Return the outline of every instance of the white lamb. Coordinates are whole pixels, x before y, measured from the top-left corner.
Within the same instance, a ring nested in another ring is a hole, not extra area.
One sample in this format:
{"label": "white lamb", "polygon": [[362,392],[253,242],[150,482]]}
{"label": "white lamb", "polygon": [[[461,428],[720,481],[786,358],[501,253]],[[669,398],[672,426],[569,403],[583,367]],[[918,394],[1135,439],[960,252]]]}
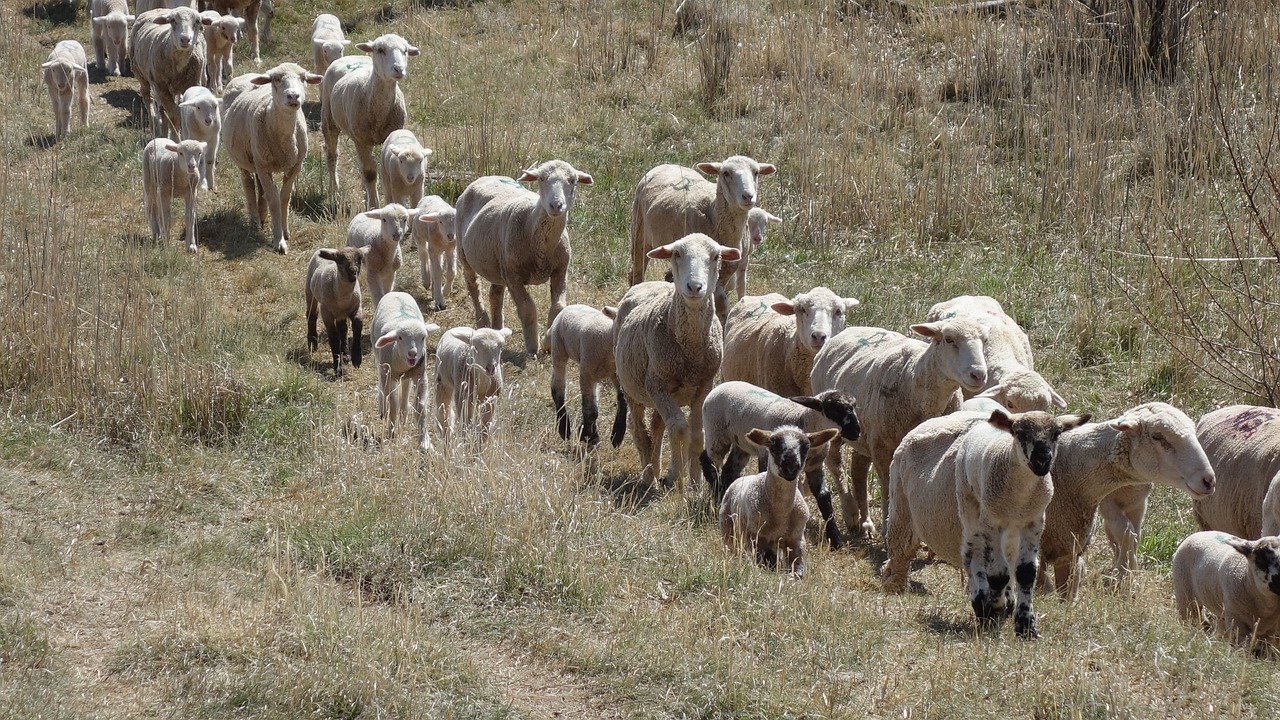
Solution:
{"label": "white lamb", "polygon": [[388,417],[388,436],[393,437],[402,414],[408,411],[408,399],[412,384],[416,383],[416,391],[412,406],[418,418],[418,448],[424,451],[432,447],[426,428],[426,403],[427,387],[425,381],[426,340],[429,333],[439,329],[439,325],[426,323],[414,298],[403,292],[388,292],[376,306],[371,327],[375,357],[379,368],[377,399],[380,417]]}
{"label": "white lamb", "polygon": [[200,175],[200,190],[215,190],[215,167],[221,132],[221,114],[222,100],[216,97],[209,89],[202,86],[194,86],[183,93],[179,108],[181,115],[181,138],[186,139],[194,139],[206,143],[207,147]]}
{"label": "white lamb", "polygon": [[[566,228],[569,210],[573,207],[578,184],[592,184],[592,177],[561,160],[552,160],[524,171],[517,181],[505,176],[485,176],[471,182],[458,199],[456,217],[461,265],[478,326],[504,328],[503,289],[509,290],[520,320],[526,352],[531,355],[538,353],[537,308],[527,286],[550,282],[550,303],[547,320],[548,326],[564,307],[568,265],[571,251]],[[489,313],[485,313],[480,304],[478,276],[489,282]],[[538,182],[538,193],[525,189],[519,182]]]}
{"label": "white lamb", "polygon": [[176,143],[166,138],[156,138],[144,148],[142,157],[144,208],[149,221],[153,242],[168,236],[171,225],[171,201],[178,197],[184,198],[185,222],[182,237],[187,240],[187,251],[196,251],[196,196],[204,163],[205,143],[195,140],[186,140]]}
{"label": "white lamb", "polygon": [[583,415],[578,438],[590,446],[596,446],[600,440],[596,424],[599,413],[597,391],[600,383],[610,381],[614,384],[617,396],[617,406],[611,434],[612,445],[616,448],[621,444],[626,428],[626,403],[616,376],[613,348],[613,330],[617,307],[596,308],[588,305],[573,304],[566,307],[551,324],[546,334],[551,360],[551,393],[557,421],[557,431],[562,439],[569,440],[571,424],[565,401],[568,361],[576,362],[579,367],[579,385]]}
{"label": "white lamb", "polygon": [[127,0],[92,0],[90,7],[91,22],[91,37],[94,50],[96,67],[106,75],[120,76],[124,62],[128,56],[129,24],[135,20],[135,16],[129,13]]}
{"label": "white lamb", "polygon": [[369,247],[366,261],[366,276],[372,301],[375,307],[379,305],[383,297],[394,289],[395,274],[402,265],[401,241],[406,237],[417,210],[409,211],[399,204],[389,204],[382,208],[357,214],[349,223],[346,238],[346,247]]}
{"label": "white lamb", "polygon": [[69,132],[70,128],[73,94],[78,109],[81,125],[86,126],[89,103],[87,61],[83,47],[77,41],[65,40],[57,43],[40,68],[48,91],[54,115],[53,128],[54,137],[60,140]]}
{"label": "white lamb", "polygon": [[[308,265],[304,291],[308,329],[308,349],[313,353],[318,347],[317,319],[323,319],[332,356],[335,376],[343,375],[342,361],[345,354],[350,356],[352,366],[360,367],[362,359],[361,349],[362,320],[360,316],[361,300],[358,278],[367,253],[366,249],[343,248],[335,250],[324,248],[315,251]],[[351,330],[349,352],[344,352],[348,323]]]}
{"label": "white lamb", "polygon": [[746,224],[747,234],[747,241],[742,245],[743,256],[733,277],[726,284],[726,290],[736,290],[740,299],[745,296],[747,289],[747,271],[751,255],[764,241],[768,225],[781,223],[782,219],[758,207],[753,207],[748,211]]}
{"label": "white lamb", "polygon": [[417,214],[413,229],[418,255],[423,286],[431,288],[435,311],[445,310],[445,295],[452,295],[457,269],[456,210],[438,195],[431,195],[421,199],[417,206]]}
{"label": "white lamb", "polygon": [[1202,531],[1190,535],[1180,544],[1173,557],[1172,570],[1176,607],[1182,619],[1207,625],[1211,614],[1217,632],[1241,647],[1263,649],[1268,641],[1280,638],[1280,537],[1269,536],[1254,540],[1246,540],[1222,532]]}
{"label": "white lamb", "polygon": [[1280,411],[1269,407],[1234,405],[1205,414],[1196,425],[1197,435],[1220,482],[1217,491],[1210,496],[1199,499],[1194,505],[1194,516],[1203,530],[1217,530],[1248,539],[1280,534]]}
{"label": "white lamb", "polygon": [[433,152],[430,148],[423,147],[413,132],[405,129],[400,129],[392,132],[387,136],[382,146],[380,170],[385,204],[396,202],[411,207],[416,207],[422,198],[426,166]]}
{"label": "white lamb", "polygon": [[323,75],[331,63],[343,56],[346,46],[352,42],[346,39],[339,19],[331,14],[324,13],[317,16],[313,23],[311,40],[313,53],[314,70],[318,74]]}
{"label": "white lamb", "polygon": [[131,31],[130,44],[131,68],[139,83],[144,108],[150,113],[153,133],[157,136],[176,134],[181,124],[176,98],[192,86],[199,85],[205,80],[206,46],[202,28],[211,22],[189,7],[184,6],[173,9],[158,9],[138,14]]}
{"label": "white lamb", "polygon": [[446,332],[438,343],[435,382],[437,417],[437,427],[446,443],[450,443],[455,429],[455,421],[479,430],[481,440],[486,440],[493,428],[497,400],[503,388],[501,350],[511,334],[510,329],[495,330],[486,328],[455,327]]}
{"label": "white lamb", "polygon": [[234,69],[234,45],[238,40],[246,21],[242,18],[237,18],[231,15],[223,15],[211,10],[201,13],[202,18],[206,18],[212,21],[203,28],[206,44],[206,67],[205,82],[215,93],[222,93],[225,81],[232,76]]}
{"label": "white lamb", "polygon": [[[264,5],[263,0],[207,0],[205,4],[207,8],[224,14],[236,11],[241,14],[245,22],[248,40],[252,51],[254,63],[261,64],[259,41],[259,15]],[[266,17],[266,26],[262,33],[264,37],[269,36],[271,19],[273,11],[269,0],[265,4],[267,10]]]}

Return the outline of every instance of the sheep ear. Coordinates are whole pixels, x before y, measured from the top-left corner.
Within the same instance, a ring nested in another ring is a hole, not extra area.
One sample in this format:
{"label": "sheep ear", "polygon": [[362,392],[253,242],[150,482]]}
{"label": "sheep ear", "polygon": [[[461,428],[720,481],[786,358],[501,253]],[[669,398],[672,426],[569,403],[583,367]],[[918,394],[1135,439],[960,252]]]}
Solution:
{"label": "sheep ear", "polygon": [[378,220],[382,220],[383,218],[382,210],[380,209],[366,211],[361,213],[361,215],[374,219]]}
{"label": "sheep ear", "polygon": [[170,141],[166,141],[163,147],[166,151],[177,153],[180,149],[177,144]]}
{"label": "sheep ear", "polygon": [[1059,416],[1056,420],[1060,432],[1065,432],[1079,427],[1087,423],[1091,418],[1091,414],[1085,413],[1083,414]]}
{"label": "sheep ear", "polygon": [[860,305],[860,300],[852,297],[841,298],[841,301],[844,306],[844,311],[847,312]]}
{"label": "sheep ear", "polygon": [[773,311],[781,315],[787,316],[791,316],[795,314],[795,307],[793,302],[789,301],[779,301],[774,303],[770,306]]}
{"label": "sheep ear", "polygon": [[430,158],[433,154],[433,150],[431,148],[427,148],[423,147],[423,160],[425,161]]}
{"label": "sheep ear", "polygon": [[1006,432],[1011,432],[1012,424],[1010,416],[1002,409],[997,409],[992,411],[988,421],[991,425],[1000,429]]}
{"label": "sheep ear", "polygon": [[169,15],[166,15],[158,17],[152,19],[151,22],[162,25],[166,25],[171,23],[171,19]]}
{"label": "sheep ear", "polygon": [[317,253],[320,258],[336,262],[338,258],[338,253],[330,249],[320,249]]}
{"label": "sheep ear", "polygon": [[186,101],[179,103],[179,107],[182,108],[195,107],[200,103],[194,99],[190,101]]}
{"label": "sheep ear", "polygon": [[605,306],[601,308],[601,313],[605,316],[611,319],[615,319],[617,315],[618,308],[613,306]]}
{"label": "sheep ear", "polygon": [[129,14],[125,16],[126,23],[130,23],[135,21],[137,16],[133,14]]}
{"label": "sheep ear", "polygon": [[652,249],[645,255],[652,259],[669,259],[672,255],[672,245],[665,245]]}
{"label": "sheep ear", "polygon": [[243,18],[236,18],[236,21],[239,28],[242,29],[245,27],[247,21]]}
{"label": "sheep ear", "polygon": [[821,412],[822,408],[822,403],[818,398],[811,396],[796,396],[789,398],[791,401],[810,409]]}
{"label": "sheep ear", "polygon": [[719,251],[719,259],[722,261],[737,261],[741,259],[741,249],[723,246],[720,246]]}
{"label": "sheep ear", "polygon": [[208,143],[203,141],[199,141],[201,142],[198,142],[199,149],[202,153],[203,152],[207,149]]}
{"label": "sheep ear", "polygon": [[1051,388],[1050,390],[1051,396],[1051,400],[1054,406],[1060,409],[1064,409],[1067,407],[1067,403],[1064,398]]}
{"label": "sheep ear", "polygon": [[512,334],[512,328],[504,328],[498,331],[499,335],[503,338],[504,341],[509,338]]}
{"label": "sheep ear", "polygon": [[765,213],[767,224],[780,224],[783,222],[782,218],[771,214],[766,211]]}
{"label": "sheep ear", "polygon": [[255,85],[265,85],[271,83],[271,77],[263,74],[258,74],[249,78],[249,82]]}
{"label": "sheep ear", "polygon": [[910,326],[911,330],[925,337],[932,339],[937,339],[941,337],[941,332],[940,323],[923,323],[915,324]]}
{"label": "sheep ear", "polygon": [[772,433],[766,430],[758,428],[755,428],[747,433],[747,439],[755,445],[763,447],[767,446]]}
{"label": "sheep ear", "polygon": [[49,61],[41,64],[41,69],[46,70],[50,69],[57,63],[53,61]]}
{"label": "sheep ear", "polygon": [[1139,431],[1141,427],[1140,422],[1126,418],[1122,416],[1108,422],[1108,427],[1119,432],[1131,433],[1135,433]]}
{"label": "sheep ear", "polygon": [[411,57],[416,57],[420,55],[420,51],[419,48],[412,46],[408,46],[406,50],[406,54]]}
{"label": "sheep ear", "polygon": [[1004,383],[998,383],[974,396],[976,398],[982,398],[991,399],[999,401],[999,400],[1005,391]]}
{"label": "sheep ear", "polygon": [[439,221],[439,213],[432,211],[433,212],[421,213],[416,218],[417,222],[424,224],[430,224]]}
{"label": "sheep ear", "polygon": [[697,169],[707,175],[713,176],[718,175],[721,167],[721,163],[715,162],[703,162],[696,165]]}
{"label": "sheep ear", "polygon": [[91,24],[98,26],[104,25],[106,18],[100,15],[99,17],[95,17],[91,19]]}
{"label": "sheep ear", "polygon": [[347,46],[353,43],[352,42],[352,41],[345,39],[344,38],[341,42],[343,46]]}
{"label": "sheep ear", "polygon": [[578,184],[590,185],[594,183],[592,176],[588,174],[579,172],[577,180]]}
{"label": "sheep ear", "polygon": [[322,82],[324,76],[311,73],[306,73],[303,78],[304,82],[308,84],[318,84]]}
{"label": "sheep ear", "polygon": [[531,168],[523,171],[518,180],[522,182],[534,182],[540,179],[536,172],[536,168]]}
{"label": "sheep ear", "polygon": [[475,332],[473,328],[468,327],[452,328],[448,333],[461,341],[468,344],[470,343]]}
{"label": "sheep ear", "polygon": [[357,49],[367,53],[373,50],[373,42],[362,42],[356,44]]}
{"label": "sheep ear", "polygon": [[776,167],[772,164],[764,163],[759,164],[759,169],[758,174],[762,176],[773,175],[776,171]]}
{"label": "sheep ear", "polygon": [[73,70],[78,73],[87,74],[87,69],[85,66],[76,64],[78,65],[73,65]]}
{"label": "sheep ear", "polygon": [[374,348],[382,348],[394,343],[399,339],[397,334],[393,332],[389,332],[376,340],[374,344]]}
{"label": "sheep ear", "polygon": [[1255,542],[1232,536],[1228,536],[1222,541],[1227,545],[1231,547],[1241,554],[1248,558],[1252,556],[1256,548]]}
{"label": "sheep ear", "polygon": [[811,449],[815,447],[821,446],[831,441],[839,434],[840,430],[836,428],[829,428],[824,430],[808,434]]}
{"label": "sheep ear", "polygon": [[440,329],[440,325],[433,323],[429,323],[425,325],[428,333],[437,331]]}

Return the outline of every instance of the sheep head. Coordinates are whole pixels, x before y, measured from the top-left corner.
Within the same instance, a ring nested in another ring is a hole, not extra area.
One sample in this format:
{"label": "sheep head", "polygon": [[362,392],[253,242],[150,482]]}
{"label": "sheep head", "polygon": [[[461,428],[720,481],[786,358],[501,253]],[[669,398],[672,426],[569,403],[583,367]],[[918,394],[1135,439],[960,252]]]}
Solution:
{"label": "sheep head", "polygon": [[1181,411],[1165,403],[1155,402],[1141,405],[1127,411],[1122,416],[1107,423],[1110,428],[1122,433],[1116,456],[1111,459],[1125,466],[1128,471],[1145,482],[1157,483],[1185,490],[1194,498],[1205,497],[1214,491],[1216,479],[1215,474],[1203,449],[1198,441],[1193,421]]}
{"label": "sheep head", "polygon": [[274,105],[295,111],[300,109],[306,95],[305,84],[319,84],[323,77],[309,72],[297,64],[287,62],[276,66],[264,74],[257,74],[250,77],[248,81],[257,86],[271,85]]}
{"label": "sheep head", "polygon": [[538,182],[539,205],[548,216],[558,217],[567,213],[574,204],[577,186],[593,184],[592,176],[577,170],[567,162],[559,160],[551,160],[524,171],[518,180],[525,182]]}
{"label": "sheep head", "polygon": [[966,318],[952,318],[929,323],[912,324],[911,329],[929,340],[934,351],[943,353],[943,372],[968,392],[977,392],[984,387],[987,377],[987,368],[984,356],[984,348],[988,339],[988,330],[982,325]]}
{"label": "sheep head", "polygon": [[376,77],[397,81],[402,80],[407,76],[408,57],[417,57],[421,52],[416,47],[409,45],[405,39],[397,34],[392,33],[380,36],[373,41],[357,43],[356,47],[371,56],[373,63],[373,72]]}
{"label": "sheep head", "polygon": [[795,342],[797,347],[812,353],[819,351],[828,339],[846,328],[845,313],[861,303],[855,298],[840,298],[826,288],[820,286],[808,292],[796,295],[792,300],[776,302],[770,306],[774,311],[787,316],[794,315],[796,319]]}
{"label": "sheep head", "polygon": [[993,410],[988,420],[991,425],[1012,435],[1021,460],[1037,477],[1045,477],[1050,471],[1060,435],[1089,421],[1091,415],[1065,415],[1056,417],[1040,411],[1017,414],[1011,414],[1000,408]]}
{"label": "sheep head", "polygon": [[726,201],[743,209],[751,209],[758,199],[757,190],[758,177],[772,175],[777,171],[773,164],[759,163],[750,157],[734,155],[721,162],[705,162],[697,164],[697,168],[706,175],[716,178],[717,194]]}
{"label": "sheep head", "polygon": [[673,281],[677,295],[688,303],[699,306],[711,298],[711,291],[716,288],[721,261],[735,261],[741,259],[741,250],[722,246],[705,234],[693,233],[675,242],[650,250],[646,255],[652,259],[671,260]]}

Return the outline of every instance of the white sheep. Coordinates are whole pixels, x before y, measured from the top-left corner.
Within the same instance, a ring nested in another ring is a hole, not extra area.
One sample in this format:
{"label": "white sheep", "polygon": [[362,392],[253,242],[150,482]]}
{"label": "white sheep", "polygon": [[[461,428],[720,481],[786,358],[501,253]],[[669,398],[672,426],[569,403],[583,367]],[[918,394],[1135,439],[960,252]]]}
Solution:
{"label": "white sheep", "polygon": [[815,356],[810,378],[813,393],[836,388],[856,397],[864,431],[858,441],[851,444],[850,476],[852,494],[841,481],[840,440],[828,453],[827,470],[841,497],[842,513],[850,532],[857,537],[875,531],[868,510],[867,471],[873,464],[880,482],[883,518],[887,492],[889,464],[900,440],[920,422],[956,409],[962,401],[960,389],[976,391],[987,381],[983,348],[986,341],[986,329],[972,321],[960,318],[910,326],[912,330],[928,339],[925,343],[889,330],[872,327],[850,327],[831,338]]}
{"label": "white sheep", "polygon": [[[313,353],[318,347],[317,318],[323,319],[332,356],[335,376],[342,376],[342,358],[348,354],[354,367],[360,367],[362,359],[361,348],[362,320],[360,315],[361,299],[358,278],[367,253],[367,248],[350,248],[332,249],[322,248],[314,252],[308,265],[304,287],[306,306],[308,348]],[[348,323],[351,330],[349,352],[344,352]]]}
{"label": "white sheep", "polygon": [[139,85],[144,107],[151,116],[152,130],[156,136],[176,134],[181,124],[176,99],[190,87],[203,83],[205,77],[206,47],[202,28],[211,22],[189,7],[151,10],[137,15],[130,34],[130,65]]}
{"label": "white sheep", "polygon": [[426,323],[414,298],[403,292],[388,292],[376,306],[371,328],[375,358],[379,367],[377,398],[380,417],[388,417],[388,435],[393,438],[402,413],[408,413],[408,399],[412,384],[416,383],[416,391],[412,406],[418,418],[418,446],[421,451],[432,447],[426,428],[426,401],[427,389],[425,378],[427,336],[440,328],[435,323]]}
{"label": "white sheep", "polygon": [[[256,65],[261,63],[259,43],[259,24],[258,20],[263,6],[263,0],[208,0],[205,4],[207,8],[224,14],[236,11],[243,17],[247,36],[253,55],[253,60]],[[270,22],[273,12],[269,0],[266,4],[267,9],[266,18],[266,28],[261,32],[264,37],[269,35]]]}
{"label": "white sheep", "polygon": [[198,9],[198,0],[136,0],[136,12],[139,14],[149,11],[159,9],[174,9],[182,7],[193,9]]}
{"label": "white sheep", "polygon": [[124,62],[128,56],[129,24],[135,20],[135,15],[129,13],[127,0],[92,0],[90,7],[91,39],[95,54],[96,68],[107,75],[120,76]]}
{"label": "white sheep", "polygon": [[[722,331],[715,314],[714,297],[721,261],[735,262],[740,256],[739,249],[722,246],[704,234],[696,233],[648,252],[649,258],[671,260],[674,283],[648,282],[632,286],[621,299],[615,323],[614,353],[617,372],[628,404],[629,427],[640,457],[643,481],[652,483],[660,465],[664,427],[671,444],[671,460],[665,482],[684,492],[686,474],[696,488],[701,477],[699,457],[703,449],[702,405],[719,372],[723,352]],[[683,413],[682,405],[691,408],[687,421]]]}
{"label": "white sheep", "polygon": [[746,439],[768,452],[768,466],[765,472],[737,479],[728,489],[720,505],[719,516],[722,541],[730,552],[745,552],[764,565],[781,567],[803,577],[805,567],[803,562],[804,532],[810,513],[808,506],[801,495],[798,480],[809,452],[833,439],[839,431],[833,428],[806,434],[798,427],[785,425],[772,431],[755,427],[747,433]]}
{"label": "white sheep", "polygon": [[551,359],[551,393],[557,421],[557,431],[562,439],[569,439],[571,424],[565,401],[568,362],[573,361],[579,365],[578,377],[583,416],[579,434],[579,439],[593,447],[600,442],[597,429],[598,407],[597,389],[600,383],[611,380],[616,389],[617,405],[611,436],[612,445],[616,448],[621,444],[626,428],[626,403],[616,376],[613,349],[613,331],[617,308],[608,306],[598,309],[588,305],[574,304],[566,307],[551,324],[546,333]]}
{"label": "white sheep", "polygon": [[[318,84],[322,78],[293,63],[284,63],[263,74],[240,75],[228,84],[223,99],[223,134],[229,157],[240,168],[249,221],[254,228],[261,228],[269,210],[272,224],[273,246],[278,252],[287,253],[289,198],[307,152],[307,131],[304,119],[299,111],[305,98],[305,84]],[[283,173],[279,190],[275,186],[272,173]]]}
{"label": "white sheep", "polygon": [[377,169],[372,154],[372,147],[383,142],[392,131],[403,128],[406,116],[405,100],[398,83],[407,76],[408,58],[419,55],[419,50],[397,34],[385,34],[370,42],[357,43],[356,47],[369,55],[347,57],[333,63],[326,69],[321,89],[321,128],[325,141],[330,197],[336,197],[338,186],[336,166],[338,156],[337,143],[340,133],[346,133],[352,140],[361,169],[365,192],[366,210],[377,206]]}
{"label": "white sheep", "polygon": [[1220,482],[1218,488],[1212,495],[1200,499],[1193,505],[1195,518],[1203,530],[1216,530],[1249,539],[1280,534],[1280,411],[1269,407],[1233,405],[1205,414],[1196,425],[1197,435]]}
{"label": "white sheep", "polygon": [[728,314],[724,329],[725,358],[722,369],[724,380],[742,380],[785,396],[811,394],[810,375],[815,355],[828,340],[846,327],[845,314],[860,303],[856,298],[842,298],[820,285],[789,300],[779,294],[743,297]]}
{"label": "white sheep", "polygon": [[469,428],[478,427],[481,439],[487,439],[493,427],[497,400],[503,388],[501,353],[504,344],[511,334],[511,329],[496,330],[485,328],[455,327],[445,333],[438,344],[435,380],[437,427],[445,443],[450,443],[457,421]]}
{"label": "white sheep", "polygon": [[315,73],[323,75],[331,63],[344,56],[345,48],[351,42],[345,38],[340,20],[332,14],[323,13],[317,16],[313,23],[311,40]]}
{"label": "white sheep", "polygon": [[[703,402],[703,424],[705,448],[698,458],[714,498],[722,498],[726,489],[737,480],[749,460],[760,449],[746,438],[752,428],[776,428],[786,425],[794,425],[807,432],[836,428],[844,440],[855,441],[861,433],[854,397],[832,389],[814,396],[799,396],[787,398],[746,382],[728,381],[714,387]],[[833,505],[823,470],[827,449],[825,445],[820,448],[812,448],[806,460],[804,471],[807,483],[818,504],[823,520],[824,532],[834,550],[840,548],[844,542],[833,516]]]}
{"label": "white sheep", "polygon": [[[592,177],[561,160],[551,160],[524,171],[517,181],[505,176],[485,176],[471,182],[458,199],[456,216],[460,262],[478,326],[504,328],[503,305],[504,288],[510,292],[520,320],[527,354],[538,353],[537,308],[527,286],[550,282],[550,303],[547,320],[548,326],[564,307],[568,265],[571,251],[566,228],[569,210],[573,207],[578,184],[592,184]],[[480,303],[478,276],[489,282],[489,314],[483,310]],[[525,189],[519,182],[538,182],[538,193]]]}
{"label": "white sheep", "polygon": [[168,235],[171,224],[171,201],[178,196],[184,199],[185,219],[182,237],[187,240],[187,251],[196,251],[196,197],[207,144],[196,140],[186,140],[176,143],[166,138],[157,138],[146,145],[142,155],[142,172],[145,212],[148,218],[153,240],[157,242]]}
{"label": "white sheep", "polygon": [[221,114],[222,100],[214,96],[213,92],[202,86],[193,86],[183,93],[179,107],[181,118],[181,138],[186,139],[195,139],[206,143],[207,147],[200,175],[200,190],[215,190],[215,167],[221,132]]}
{"label": "white sheep", "polygon": [[380,170],[385,204],[400,203],[410,207],[418,206],[423,194],[426,165],[433,153],[431,149],[422,146],[413,132],[405,129],[391,131],[382,144]]}
{"label": "white sheep", "polygon": [[368,247],[369,251],[366,260],[366,276],[372,301],[375,307],[379,305],[383,297],[394,289],[395,274],[402,265],[401,241],[406,237],[417,211],[406,210],[403,206],[392,203],[382,208],[356,214],[347,226],[346,247]]}
{"label": "white sheep", "polygon": [[413,235],[416,243],[423,286],[430,288],[436,311],[445,309],[445,295],[452,295],[457,268],[456,210],[438,195],[431,195],[421,199],[417,206],[417,214],[413,227]]}
{"label": "white sheep", "polygon": [[62,139],[70,130],[72,103],[74,95],[82,127],[87,124],[87,116],[89,103],[87,61],[84,50],[80,43],[72,40],[65,40],[57,43],[41,66],[42,75],[47,88],[54,116],[53,133],[56,139]]}
{"label": "white sheep", "polygon": [[1217,531],[1201,531],[1186,537],[1174,553],[1172,563],[1175,603],[1180,616],[1185,620],[1207,625],[1212,614],[1217,633],[1227,637],[1239,647],[1262,649],[1269,640],[1280,638],[1280,537],[1270,536],[1248,540]]}
{"label": "white sheep", "polygon": [[747,238],[742,247],[743,256],[733,277],[726,282],[726,291],[736,289],[739,299],[746,295],[747,289],[747,272],[751,254],[765,241],[765,235],[768,225],[781,223],[782,219],[758,207],[753,207],[748,211],[746,224]]}
{"label": "white sheep", "polygon": [[234,45],[238,40],[246,21],[242,18],[237,18],[231,15],[223,15],[211,10],[201,13],[202,18],[206,18],[212,21],[203,28],[206,44],[206,67],[205,82],[214,92],[221,93],[224,87],[224,82],[232,76],[234,68]]}

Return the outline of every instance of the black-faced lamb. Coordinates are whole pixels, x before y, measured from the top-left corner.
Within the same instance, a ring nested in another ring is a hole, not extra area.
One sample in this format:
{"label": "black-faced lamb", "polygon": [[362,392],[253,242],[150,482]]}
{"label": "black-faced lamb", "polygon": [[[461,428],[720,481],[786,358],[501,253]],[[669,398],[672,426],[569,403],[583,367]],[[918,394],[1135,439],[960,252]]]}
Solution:
{"label": "black-faced lamb", "polygon": [[1195,518],[1202,529],[1222,531],[1243,538],[1280,535],[1280,411],[1269,407],[1233,405],[1206,414],[1196,424],[1196,433],[1219,480],[1218,488],[1212,495],[1198,499],[1193,506]]}
{"label": "black-faced lamb", "polygon": [[565,400],[568,361],[576,362],[580,368],[578,376],[583,415],[578,438],[592,447],[601,441],[597,430],[598,406],[597,390],[600,383],[610,380],[615,387],[617,396],[617,407],[611,434],[612,446],[617,447],[621,444],[626,428],[626,403],[616,376],[613,348],[613,331],[617,308],[611,307],[597,308],[586,305],[574,304],[566,307],[551,324],[547,332],[551,361],[551,394],[557,422],[557,431],[562,439],[569,439],[571,424]]}
{"label": "black-faced lamb", "polygon": [[421,199],[417,206],[417,215],[413,224],[413,236],[416,243],[423,286],[431,289],[435,311],[445,310],[445,295],[452,295],[457,270],[456,210],[438,195],[431,195]]}
{"label": "black-faced lamb", "polygon": [[399,203],[409,207],[416,207],[422,198],[425,178],[426,165],[433,152],[430,148],[423,147],[413,132],[405,129],[391,131],[383,143],[381,153],[380,173],[383,190],[384,204]]}
{"label": "black-faced lamb", "polygon": [[207,144],[200,176],[200,190],[215,190],[215,167],[221,132],[221,114],[222,100],[216,97],[209,89],[202,86],[194,86],[183,93],[179,107],[181,118],[181,138],[198,140]]}
{"label": "black-faced lamb", "polygon": [[70,129],[73,96],[77,106],[81,127],[87,125],[87,116],[89,103],[87,61],[84,50],[80,43],[73,40],[65,40],[57,43],[41,66],[42,76],[47,88],[53,112],[53,133],[56,139],[63,139]]}
{"label": "black-faced lamb", "polygon": [[[304,289],[306,307],[308,348],[313,353],[318,347],[317,318],[323,319],[331,352],[335,377],[343,374],[342,362],[344,355],[350,356],[352,366],[360,367],[362,358],[361,337],[362,330],[361,299],[358,278],[368,249],[344,248],[335,250],[326,248],[314,251],[308,265]],[[349,352],[344,352],[348,324],[351,330]]]}
{"label": "black-faced lamb", "polygon": [[128,54],[129,24],[135,20],[135,16],[129,13],[128,0],[92,0],[90,7],[91,40],[94,49],[96,68],[107,75],[120,76]]}
{"label": "black-faced lamb", "polygon": [[196,249],[196,196],[204,163],[206,143],[195,140],[186,140],[176,143],[166,138],[157,138],[146,145],[142,155],[144,206],[148,218],[153,241],[167,238],[171,224],[171,201],[179,196],[184,200],[185,214],[183,237],[187,242],[187,249],[194,253]]}
{"label": "black-faced lamb", "polygon": [[427,389],[425,375],[428,334],[440,328],[435,323],[426,323],[414,298],[406,293],[392,291],[386,294],[376,306],[372,323],[373,353],[379,368],[377,395],[380,416],[388,418],[388,436],[394,438],[397,424],[404,413],[408,413],[410,390],[415,389],[412,404],[418,422],[418,446],[421,451],[432,447],[426,426],[426,403]]}
{"label": "black-faced lamb", "polygon": [[342,57],[346,46],[352,43],[346,39],[339,19],[331,14],[324,13],[317,16],[313,23],[311,41],[312,45],[314,69],[315,73],[323,75],[331,63]]}
{"label": "black-faced lamb", "polygon": [[1270,536],[1248,540],[1217,531],[1201,531],[1187,537],[1174,553],[1172,563],[1175,603],[1180,616],[1185,620],[1209,626],[1210,615],[1216,632],[1241,647],[1263,649],[1267,642],[1280,638],[1280,537]]}
{"label": "black-faced lamb", "polygon": [[205,80],[206,50],[203,27],[211,22],[189,7],[184,6],[172,9],[157,9],[137,14],[131,31],[130,44],[130,65],[139,85],[144,107],[151,117],[153,135],[176,135],[181,124],[176,99],[192,86],[200,85]]}
{"label": "black-faced lamb", "polygon": [[493,428],[497,402],[504,385],[501,356],[502,348],[511,334],[510,329],[497,330],[486,328],[455,327],[445,333],[438,344],[435,380],[437,427],[445,443],[451,443],[456,423],[479,430],[481,441],[487,439]]}
{"label": "black-faced lamb", "polygon": [[369,251],[366,260],[366,276],[372,302],[376,308],[383,297],[394,289],[395,274],[402,265],[401,242],[409,233],[416,211],[410,211],[397,204],[390,204],[384,207],[355,215],[349,223],[346,236],[346,247],[368,247]]}

